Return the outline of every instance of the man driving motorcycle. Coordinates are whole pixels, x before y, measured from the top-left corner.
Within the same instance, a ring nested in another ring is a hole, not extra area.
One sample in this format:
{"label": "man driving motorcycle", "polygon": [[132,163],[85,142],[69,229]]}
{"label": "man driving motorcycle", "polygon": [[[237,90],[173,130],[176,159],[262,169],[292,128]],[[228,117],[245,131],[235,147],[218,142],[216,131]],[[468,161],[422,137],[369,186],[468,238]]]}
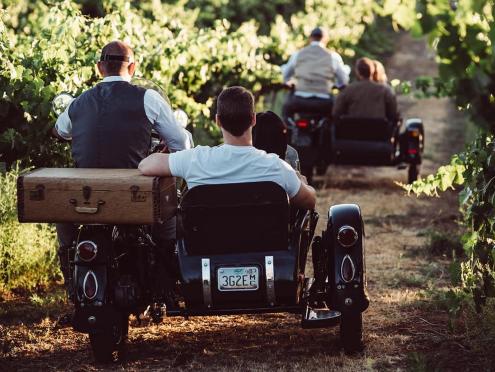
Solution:
{"label": "man driving motorcycle", "polygon": [[328,35],[322,28],[318,27],[311,31],[309,41],[309,45],[293,54],[286,65],[281,66],[284,82],[289,85],[294,85],[294,93],[289,95],[284,105],[283,112],[284,120],[295,112],[301,109],[308,111],[330,115],[332,107],[332,97],[330,93],[333,86],[341,87],[347,84],[349,80],[349,68],[344,63],[341,56],[337,53],[326,49],[326,45],[328,41]]}
{"label": "man driving motorcycle", "polygon": [[[95,86],[84,92],[70,103],[63,113],[57,119],[53,132],[55,136],[72,142],[72,156],[76,166],[80,168],[137,168],[140,161],[148,155],[150,147],[152,129],[156,130],[170,151],[182,150],[190,147],[189,137],[186,131],[176,120],[170,106],[157,91],[136,86],[130,83],[136,68],[133,51],[125,42],[113,41],[103,47],[100,60],[97,64],[98,71],[104,79]],[[68,281],[69,276],[68,253],[76,238],[77,226],[65,223],[56,225],[59,244],[58,253],[67,291],[71,294]],[[167,255],[175,244],[175,220],[170,220],[163,224],[153,227],[153,236],[158,246],[163,261],[167,260]]]}

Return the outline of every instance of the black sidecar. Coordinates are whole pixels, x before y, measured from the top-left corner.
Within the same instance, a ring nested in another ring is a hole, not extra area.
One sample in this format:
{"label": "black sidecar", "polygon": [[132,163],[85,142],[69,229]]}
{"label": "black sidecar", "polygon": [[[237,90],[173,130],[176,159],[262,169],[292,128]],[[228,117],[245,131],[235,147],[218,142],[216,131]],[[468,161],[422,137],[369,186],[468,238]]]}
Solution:
{"label": "black sidecar", "polygon": [[322,236],[314,238],[312,255],[315,269],[315,278],[308,278],[305,274],[306,261],[318,218],[316,212],[302,211],[291,211],[285,191],[275,183],[268,182],[258,183],[199,186],[188,191],[181,202],[179,213],[181,224],[178,245],[181,291],[184,301],[183,309],[171,312],[167,315],[210,315],[285,312],[301,314],[303,327],[325,327],[340,323],[343,346],[348,353],[362,348],[362,322],[361,313],[369,306],[366,291],[364,256],[364,231],[359,207],[355,205],[339,205],[330,207],[327,226]]}
{"label": "black sidecar", "polygon": [[385,119],[345,117],[335,121],[331,127],[330,163],[337,164],[382,166],[397,166],[401,168],[408,168],[408,183],[412,183],[418,178],[424,147],[424,129],[422,119],[408,119],[403,129],[402,121],[396,122],[391,122]]}

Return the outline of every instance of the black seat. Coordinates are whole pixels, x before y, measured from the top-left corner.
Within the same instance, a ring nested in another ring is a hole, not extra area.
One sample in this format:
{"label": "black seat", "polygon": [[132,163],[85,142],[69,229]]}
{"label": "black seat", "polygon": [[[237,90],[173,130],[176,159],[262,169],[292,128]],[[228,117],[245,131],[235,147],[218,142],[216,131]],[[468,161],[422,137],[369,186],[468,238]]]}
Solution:
{"label": "black seat", "polygon": [[384,118],[366,118],[344,117],[336,121],[335,126],[335,140],[345,140],[368,141],[385,141],[390,142],[390,140],[396,133],[397,124],[391,122]]}
{"label": "black seat", "polygon": [[270,251],[279,250],[288,250],[289,201],[286,192],[277,184],[273,182],[256,182],[254,183],[211,185],[198,186],[191,189],[185,194],[180,205],[179,214],[181,225],[181,233],[188,255],[215,254]]}
{"label": "black seat", "polygon": [[346,117],[336,120],[332,128],[332,162],[339,164],[370,165],[391,165],[395,163],[397,158],[397,151],[399,140],[400,123],[393,123],[384,118],[367,118]]}

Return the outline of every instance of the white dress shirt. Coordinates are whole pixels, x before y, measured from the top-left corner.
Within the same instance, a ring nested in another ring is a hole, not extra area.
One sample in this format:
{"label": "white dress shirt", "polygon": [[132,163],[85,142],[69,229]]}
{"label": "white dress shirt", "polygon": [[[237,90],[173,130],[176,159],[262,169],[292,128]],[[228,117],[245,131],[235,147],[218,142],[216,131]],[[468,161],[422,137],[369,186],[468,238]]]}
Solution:
{"label": "white dress shirt", "polygon": [[[171,151],[178,151],[190,148],[191,144],[190,138],[188,132],[178,123],[170,106],[158,92],[151,89],[146,89],[144,96],[144,107],[146,115],[149,121]],[[65,139],[72,140],[72,123],[69,114],[70,103],[65,110],[58,118],[55,125],[58,134]],[[131,80],[120,76],[110,76],[104,78],[101,83],[121,81],[125,81],[129,82]]]}
{"label": "white dress shirt", "polygon": [[[332,59],[332,66],[335,74],[336,80],[335,85],[339,87],[346,85],[349,81],[349,74],[350,70],[344,63],[342,57],[337,53],[333,51],[329,51]],[[287,83],[293,76],[295,72],[295,68],[299,51],[297,51],[293,54],[292,54],[288,62],[281,66],[282,73],[284,82]],[[328,98],[331,96],[328,94],[324,94],[311,92],[299,91],[296,89],[295,95],[306,98],[313,97],[324,98]],[[310,45],[318,45],[324,47],[320,42],[316,41],[312,41]]]}

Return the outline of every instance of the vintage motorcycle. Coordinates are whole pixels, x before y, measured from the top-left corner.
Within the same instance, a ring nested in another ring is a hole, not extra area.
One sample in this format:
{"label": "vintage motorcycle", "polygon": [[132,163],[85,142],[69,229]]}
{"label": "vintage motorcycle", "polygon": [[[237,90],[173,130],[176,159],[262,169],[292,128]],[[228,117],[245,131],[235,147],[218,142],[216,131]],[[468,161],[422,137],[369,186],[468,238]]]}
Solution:
{"label": "vintage motorcycle", "polygon": [[[301,168],[301,173],[307,177],[309,183],[312,183],[314,169],[319,176],[325,174],[329,163],[328,150],[330,146],[330,132],[331,120],[332,102],[329,102],[326,112],[322,112],[321,107],[315,107],[311,98],[300,98],[301,106],[285,119],[288,128],[289,136],[289,144],[297,150],[299,155]],[[291,93],[292,94],[293,87],[289,86]]]}
{"label": "vintage motorcycle", "polygon": [[[73,275],[75,314],[73,324],[75,331],[88,333],[94,356],[97,361],[109,361],[122,350],[128,333],[129,315],[134,314],[139,320],[146,311],[157,321],[161,321],[162,311],[168,316],[196,316],[283,312],[300,314],[302,328],[329,327],[340,324],[340,338],[344,350],[350,353],[361,350],[363,346],[362,312],[368,307],[364,257],[364,231],[360,210],[357,205],[336,205],[329,209],[327,227],[320,236],[313,238],[318,216],[312,211],[291,211],[285,191],[274,182],[198,186],[186,192],[181,199],[178,209],[178,239],[170,273],[174,289],[161,295],[154,291],[152,274],[156,259],[156,245],[147,226],[105,225],[83,225],[75,245],[71,263]],[[314,278],[306,277],[305,270],[308,253],[312,242]]]}
{"label": "vintage motorcycle", "polygon": [[[73,300],[75,307],[73,326],[75,330],[88,334],[95,359],[102,362],[112,360],[122,349],[126,341],[131,313],[140,319],[147,313],[156,321],[161,321],[162,316],[194,316],[284,312],[300,314],[302,328],[328,327],[340,324],[340,339],[346,352],[360,351],[363,346],[362,312],[370,305],[366,290],[364,251],[364,231],[360,208],[351,204],[331,206],[328,211],[328,222],[321,236],[313,237],[319,216],[313,211],[295,210],[290,206],[286,192],[272,181],[255,183],[198,186],[179,195],[177,209],[177,243],[169,261],[164,279],[165,292],[156,283],[155,269],[158,265],[158,249],[150,225],[94,224],[82,225],[70,256],[71,280],[74,291]],[[306,277],[305,270],[308,253],[312,247],[314,278]]]}
{"label": "vintage motorcycle", "polygon": [[[165,302],[172,306],[171,287],[175,284],[168,278],[160,278],[167,283],[161,285],[151,284],[157,282],[157,270],[163,270],[163,265],[157,265],[157,261],[161,258],[154,239],[152,225],[124,225],[84,224],[79,226],[78,237],[68,255],[70,268],[69,286],[71,299],[75,306],[73,325],[75,330],[84,331],[80,318],[87,299],[91,300],[96,309],[92,318],[84,319],[89,324],[94,324],[93,331],[89,333],[91,345],[96,359],[100,361],[110,360],[113,348],[123,343],[128,331],[128,318],[131,313],[137,316],[144,313],[157,323],[162,319]],[[72,95],[62,92],[52,100],[52,110],[59,116],[74,99]],[[159,152],[163,150],[164,146],[157,132],[152,129],[149,153]],[[158,92],[168,101],[161,87],[154,83],[144,79],[133,79],[133,84],[146,88],[151,88]],[[111,302],[121,310],[111,314],[107,310],[116,308],[104,306],[107,287],[115,291]],[[188,115],[179,109],[174,111],[175,119],[185,128],[188,123]],[[102,321],[101,313],[109,317],[106,323]],[[112,260],[112,270],[104,266]],[[87,199],[91,198],[89,189]],[[110,245],[106,250],[101,249]]]}

